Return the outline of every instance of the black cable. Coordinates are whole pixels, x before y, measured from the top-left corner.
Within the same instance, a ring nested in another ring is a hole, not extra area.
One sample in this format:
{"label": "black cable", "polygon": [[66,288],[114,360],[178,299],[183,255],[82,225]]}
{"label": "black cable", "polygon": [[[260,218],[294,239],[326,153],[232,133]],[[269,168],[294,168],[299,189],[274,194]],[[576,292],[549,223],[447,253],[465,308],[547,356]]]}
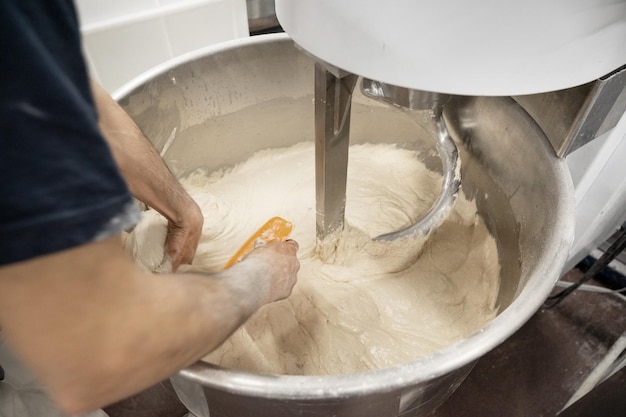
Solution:
{"label": "black cable", "polygon": [[622,226],[616,239],[604,253],[584,274],[579,281],[575,283],[556,294],[549,297],[544,304],[544,307],[548,309],[555,307],[569,295],[583,284],[598,274],[626,248],[626,229]]}

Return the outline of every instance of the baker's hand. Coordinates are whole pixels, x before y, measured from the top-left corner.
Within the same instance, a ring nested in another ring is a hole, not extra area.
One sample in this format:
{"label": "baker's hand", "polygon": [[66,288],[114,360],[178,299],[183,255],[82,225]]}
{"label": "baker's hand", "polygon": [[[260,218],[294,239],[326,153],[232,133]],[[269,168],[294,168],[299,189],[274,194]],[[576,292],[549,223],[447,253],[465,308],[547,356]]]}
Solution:
{"label": "baker's hand", "polygon": [[280,300],[288,297],[297,281],[297,273],[300,267],[300,264],[296,256],[299,246],[296,241],[291,239],[284,241],[276,241],[254,250],[242,260],[242,263],[246,262],[262,264],[261,277],[263,283],[257,282],[255,286],[260,291],[267,289],[268,302]]}
{"label": "baker's hand", "polygon": [[191,264],[196,251],[201,234],[204,219],[201,211],[197,204],[189,198],[184,209],[180,210],[180,215],[178,219],[168,219],[168,230],[165,245],[165,250],[171,261],[173,271],[176,271],[181,264]]}

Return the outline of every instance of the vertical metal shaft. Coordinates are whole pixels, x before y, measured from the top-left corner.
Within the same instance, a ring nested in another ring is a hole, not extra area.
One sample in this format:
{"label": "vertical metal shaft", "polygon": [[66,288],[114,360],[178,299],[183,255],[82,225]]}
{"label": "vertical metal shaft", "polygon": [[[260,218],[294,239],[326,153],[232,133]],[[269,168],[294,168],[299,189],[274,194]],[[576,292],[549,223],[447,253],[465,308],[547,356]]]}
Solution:
{"label": "vertical metal shaft", "polygon": [[317,63],[315,69],[315,125],[316,191],[316,217],[318,249],[320,244],[332,233],[343,228],[345,208],[351,101],[353,92],[358,76],[351,74],[337,76],[327,70],[323,64]]}

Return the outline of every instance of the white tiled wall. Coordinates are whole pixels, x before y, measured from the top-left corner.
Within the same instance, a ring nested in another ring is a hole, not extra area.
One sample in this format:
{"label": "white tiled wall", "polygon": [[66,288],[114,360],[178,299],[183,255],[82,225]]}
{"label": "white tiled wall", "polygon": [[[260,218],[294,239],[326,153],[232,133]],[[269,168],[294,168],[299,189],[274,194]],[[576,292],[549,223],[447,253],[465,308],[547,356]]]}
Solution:
{"label": "white tiled wall", "polygon": [[245,0],[76,0],[83,36],[83,47],[92,76],[102,84],[111,93],[136,76],[169,59],[205,46],[249,35]]}

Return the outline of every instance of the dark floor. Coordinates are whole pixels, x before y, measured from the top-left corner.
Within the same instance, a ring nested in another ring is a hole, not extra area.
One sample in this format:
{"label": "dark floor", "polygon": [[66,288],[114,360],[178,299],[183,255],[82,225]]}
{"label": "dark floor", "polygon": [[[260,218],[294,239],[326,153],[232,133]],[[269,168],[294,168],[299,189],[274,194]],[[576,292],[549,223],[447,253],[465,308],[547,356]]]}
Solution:
{"label": "dark floor", "polygon": [[[619,336],[626,330],[626,303],[611,295],[576,291],[555,308],[538,311],[524,327],[498,347],[480,359],[466,380],[450,398],[434,413],[431,417],[522,417],[555,416],[565,404]],[[172,391],[169,383],[162,383],[136,396],[107,408],[110,417],[182,417],[186,412]],[[605,416],[626,416],[626,368],[562,413],[560,417]],[[575,280],[583,274],[578,270],[573,270],[565,276],[569,280]]]}
{"label": "dark floor", "polygon": [[[478,416],[482,417],[555,416],[568,401],[590,372],[604,356],[615,341],[626,329],[626,303],[610,295],[578,291],[573,293],[555,308],[537,312],[526,325],[501,345],[480,359],[466,380],[445,404],[434,413],[433,417],[449,417]],[[569,273],[569,279],[576,279],[582,274],[576,270]],[[624,384],[621,398],[626,399],[626,386]],[[617,416],[626,415],[626,408],[621,408],[623,413],[611,414]],[[588,415],[600,417],[599,413]]]}

